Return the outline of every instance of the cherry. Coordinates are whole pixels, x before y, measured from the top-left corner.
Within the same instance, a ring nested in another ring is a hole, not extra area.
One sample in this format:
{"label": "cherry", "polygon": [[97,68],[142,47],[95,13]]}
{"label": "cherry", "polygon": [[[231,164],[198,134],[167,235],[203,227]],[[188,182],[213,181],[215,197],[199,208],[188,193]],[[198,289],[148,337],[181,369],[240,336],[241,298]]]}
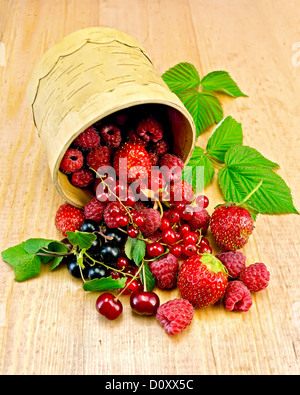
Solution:
{"label": "cherry", "polygon": [[171,225],[170,222],[167,218],[162,218],[161,221],[160,229],[163,231],[169,229]]}
{"label": "cherry", "polygon": [[176,235],[174,230],[170,228],[171,229],[168,229],[164,230],[162,234],[162,238],[163,242],[169,245],[170,245],[174,244],[177,240]]}
{"label": "cherry", "polygon": [[157,294],[153,292],[140,291],[140,292],[133,293],[130,297],[130,303],[131,307],[135,313],[142,315],[155,315],[158,308],[160,304],[160,300]]}
{"label": "cherry", "polygon": [[193,208],[190,206],[186,206],[184,210],[182,211],[180,215],[181,215],[181,218],[187,221],[191,220],[193,217]]}
{"label": "cherry", "polygon": [[145,221],[144,216],[140,213],[136,212],[132,212],[132,214],[133,222],[139,227],[143,225]]}
{"label": "cherry", "polygon": [[139,232],[138,228],[137,228],[133,226],[129,226],[127,229],[127,233],[130,238],[137,238],[139,234]]}
{"label": "cherry", "polygon": [[120,301],[115,298],[115,296],[110,293],[104,293],[98,297],[96,303],[96,308],[99,313],[104,316],[108,319],[110,320],[114,320],[118,318],[122,312],[123,308],[122,304]]}
{"label": "cherry", "polygon": [[142,290],[143,289],[143,285],[140,280],[135,279],[133,280],[130,278],[128,278],[123,289],[120,289],[117,291],[122,292],[123,295],[128,295],[128,294],[137,292]]}
{"label": "cherry", "polygon": [[183,251],[186,256],[190,257],[196,255],[197,251],[197,246],[194,244],[187,244],[183,247]]}
{"label": "cherry", "polygon": [[184,244],[196,244],[198,241],[198,234],[195,232],[190,231],[185,233],[184,232],[183,239]]}
{"label": "cherry", "polygon": [[119,257],[115,265],[116,269],[121,270],[127,270],[129,267],[129,262],[127,258],[125,257]]}
{"label": "cherry", "polygon": [[199,195],[196,199],[196,203],[200,209],[201,208],[204,209],[208,207],[209,203],[209,199],[204,195]]}
{"label": "cherry", "polygon": [[156,257],[163,254],[164,252],[164,248],[161,243],[157,242],[152,242],[154,243],[149,243],[147,246],[147,252],[148,256],[152,257]]}
{"label": "cherry", "polygon": [[183,249],[182,245],[178,244],[171,246],[170,252],[171,254],[178,258],[182,255]]}
{"label": "cherry", "polygon": [[199,251],[199,253],[210,253],[211,255],[212,251],[212,248],[208,245],[202,245],[204,246],[200,246]]}

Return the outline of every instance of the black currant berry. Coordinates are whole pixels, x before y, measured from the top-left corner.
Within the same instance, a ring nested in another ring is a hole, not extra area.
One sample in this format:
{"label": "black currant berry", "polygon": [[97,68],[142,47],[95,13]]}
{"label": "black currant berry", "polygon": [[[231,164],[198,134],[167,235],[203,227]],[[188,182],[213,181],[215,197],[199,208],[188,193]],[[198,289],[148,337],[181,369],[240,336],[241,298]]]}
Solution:
{"label": "black currant berry", "polygon": [[113,238],[108,240],[108,241],[110,245],[114,245],[118,247],[120,247],[123,243],[124,239],[125,241],[126,234],[122,232],[117,229],[108,229],[105,235],[106,237]]}
{"label": "black currant berry", "polygon": [[106,268],[99,266],[93,266],[89,268],[88,272],[88,276],[89,280],[98,279],[109,276],[108,275],[108,271]]}
{"label": "black currant berry", "polygon": [[100,252],[101,244],[102,246],[102,241],[100,237],[97,237],[97,239],[93,241],[91,246],[87,251],[88,254],[94,257],[98,255],[99,257]]}
{"label": "black currant berry", "polygon": [[91,232],[99,231],[99,226],[97,222],[93,220],[89,219],[85,219],[87,220],[84,220],[81,226],[81,229],[79,229],[83,232]]}
{"label": "black currant berry", "polygon": [[101,248],[100,251],[101,261],[103,261],[105,263],[111,264],[115,264],[120,256],[121,254],[120,249],[117,247],[113,245],[108,244],[104,244]]}
{"label": "black currant berry", "polygon": [[81,268],[81,270],[77,261],[77,257],[74,255],[75,256],[70,256],[69,260],[68,258],[67,267],[69,272],[73,277],[77,278],[81,278],[81,272],[82,270],[82,274],[84,278],[87,278],[88,276],[88,268]]}

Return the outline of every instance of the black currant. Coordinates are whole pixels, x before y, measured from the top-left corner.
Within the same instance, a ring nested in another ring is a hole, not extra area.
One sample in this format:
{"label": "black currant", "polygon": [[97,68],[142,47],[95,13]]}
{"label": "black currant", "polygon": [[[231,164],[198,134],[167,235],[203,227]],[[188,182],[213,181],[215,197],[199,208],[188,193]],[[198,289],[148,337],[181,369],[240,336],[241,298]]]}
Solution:
{"label": "black currant", "polygon": [[108,229],[105,235],[107,237],[112,238],[109,240],[107,239],[109,244],[111,245],[120,246],[122,245],[124,240],[125,240],[126,234],[122,232],[117,229]]}
{"label": "black currant", "polygon": [[81,271],[84,278],[87,278],[88,276],[88,268],[81,268],[81,270],[80,271],[80,267],[77,261],[77,257],[75,255],[71,255],[68,260],[67,265],[68,270],[71,275],[76,278],[81,278]]}
{"label": "black currant", "polygon": [[85,219],[87,220],[84,220],[81,226],[81,229],[79,229],[83,232],[91,232],[91,233],[99,230],[99,226],[97,222],[93,220],[89,219]]}
{"label": "black currant", "polygon": [[104,244],[101,248],[100,251],[101,261],[103,261],[105,263],[111,264],[115,264],[120,256],[121,254],[120,249],[117,247],[113,245],[108,244]]}
{"label": "black currant", "polygon": [[102,244],[102,241],[100,237],[97,237],[97,239],[93,241],[91,246],[87,251],[88,254],[94,257],[95,257],[100,254],[100,248]]}
{"label": "black currant", "polygon": [[99,266],[93,266],[89,268],[88,272],[88,276],[89,280],[97,279],[105,277],[109,276],[108,275],[108,271],[106,268]]}

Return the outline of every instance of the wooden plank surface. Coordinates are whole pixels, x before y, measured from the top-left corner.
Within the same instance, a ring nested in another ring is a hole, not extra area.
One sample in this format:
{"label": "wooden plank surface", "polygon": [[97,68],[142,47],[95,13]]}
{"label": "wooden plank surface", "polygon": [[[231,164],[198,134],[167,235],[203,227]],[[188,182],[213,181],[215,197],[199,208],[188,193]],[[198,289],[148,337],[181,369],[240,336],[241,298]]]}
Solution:
{"label": "wooden plank surface", "polygon": [[[299,135],[300,69],[296,43],[300,41],[300,0],[251,0],[118,0],[0,0],[0,81],[1,181],[0,185],[1,233],[1,251],[30,237],[60,238],[54,226],[54,214],[62,201],[52,184],[45,156],[35,129],[26,95],[26,88],[31,70],[44,51],[65,35],[82,27],[102,25],[119,29],[135,37],[146,49],[160,74],[178,62],[185,61],[192,62],[202,75],[215,70],[227,70],[250,98],[231,99],[220,95],[225,113],[242,122],[245,143],[260,150],[268,158],[280,164],[279,172],[291,188],[296,206],[300,209]],[[39,277],[23,283],[15,283],[13,269],[1,261],[0,283],[0,374],[282,374],[300,374],[300,317],[299,218],[295,215],[281,216],[259,216],[254,234],[244,250],[248,263],[265,262],[271,271],[271,282],[268,289],[254,296],[254,305],[248,314],[227,313],[221,304],[197,311],[192,325],[177,337],[169,337],[154,318],[143,318],[133,314],[125,297],[123,317],[115,322],[110,322],[97,315],[94,306],[97,294],[83,292],[80,281],[73,280],[64,268],[51,272],[44,266]],[[209,212],[222,199],[215,182],[205,190],[211,201]],[[179,294],[175,291],[159,293],[163,303]],[[200,146],[205,144],[209,135],[207,131],[199,140]]]}

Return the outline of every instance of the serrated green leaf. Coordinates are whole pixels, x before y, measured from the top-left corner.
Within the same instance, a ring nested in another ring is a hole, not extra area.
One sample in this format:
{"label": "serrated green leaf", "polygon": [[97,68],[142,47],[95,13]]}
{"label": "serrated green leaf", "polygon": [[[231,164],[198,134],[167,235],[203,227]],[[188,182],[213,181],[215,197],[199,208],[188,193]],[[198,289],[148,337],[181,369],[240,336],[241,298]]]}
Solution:
{"label": "serrated green leaf", "polygon": [[7,263],[13,267],[19,264],[20,260],[29,255],[24,248],[25,242],[23,242],[15,246],[10,247],[7,249],[1,252],[2,259]]}
{"label": "serrated green leaf", "polygon": [[145,241],[138,239],[137,239],[132,252],[132,258],[136,265],[138,266],[145,256],[146,252],[146,245]]}
{"label": "serrated green leaf", "polygon": [[[144,266],[141,271],[140,274],[141,280],[144,285],[146,281],[146,288],[148,292],[150,292],[154,289],[155,285],[155,279],[146,261],[143,264]],[[145,275],[144,277],[144,273],[145,271]]]}
{"label": "serrated green leaf", "polygon": [[69,241],[73,246],[77,246],[81,249],[86,249],[88,250],[92,245],[93,241],[95,241],[97,237],[94,233],[85,232],[81,232],[77,231],[73,232],[67,231],[66,234]]}
{"label": "serrated green leaf", "polygon": [[216,127],[212,133],[208,141],[206,149],[207,153],[212,157],[217,159],[222,162],[224,162],[225,155],[229,148],[236,145],[241,145],[243,142],[243,137],[242,126],[235,119],[230,116],[228,116],[221,121]]}
{"label": "serrated green leaf", "polygon": [[195,147],[192,156],[189,162],[185,167],[183,171],[183,180],[191,184],[196,194],[201,191],[212,181],[215,171],[213,165],[208,157],[204,154],[204,150],[196,145]]}
{"label": "serrated green leaf", "polygon": [[38,275],[40,273],[41,265],[41,258],[33,254],[29,254],[21,259],[18,263],[18,264],[14,266],[15,276],[15,280],[19,282],[21,282],[29,279],[33,277]]}
{"label": "serrated green leaf", "polygon": [[91,292],[118,289],[124,288],[124,287],[126,283],[127,277],[123,277],[116,279],[112,279],[111,275],[109,277],[91,280],[84,283],[83,288],[86,291],[93,291]]}
{"label": "serrated green leaf", "polygon": [[220,102],[217,96],[213,92],[205,91],[200,92],[194,89],[188,89],[190,90],[183,91],[178,94],[178,96],[192,116],[194,120],[196,127],[197,137],[206,129],[210,126],[221,121],[223,117],[223,110]]}
{"label": "serrated green leaf", "polygon": [[[229,149],[225,156],[225,162],[226,166],[218,172],[218,179],[225,201],[240,203],[259,183],[262,179],[262,184],[258,190],[254,193],[246,203],[250,207],[262,214],[270,214],[299,213],[294,206],[290,189],[282,178],[272,170],[274,163],[265,158],[255,150],[250,147],[236,146]],[[247,160],[247,151],[250,157]]]}
{"label": "serrated green leaf", "polygon": [[202,87],[206,90],[222,92],[233,97],[239,97],[243,96],[246,97],[248,96],[241,91],[236,83],[231,77],[228,72],[224,71],[215,71],[208,74],[202,78],[201,83]]}
{"label": "serrated green leaf", "polygon": [[125,251],[125,253],[129,260],[132,260],[132,254],[135,244],[137,240],[136,238],[132,238],[128,237],[126,241],[124,249]]}
{"label": "serrated green leaf", "polygon": [[195,67],[191,64],[186,62],[182,62],[174,66],[165,72],[162,76],[162,78],[168,86],[173,93],[177,94],[188,89],[194,88],[198,88],[200,84],[200,78],[198,73]]}

